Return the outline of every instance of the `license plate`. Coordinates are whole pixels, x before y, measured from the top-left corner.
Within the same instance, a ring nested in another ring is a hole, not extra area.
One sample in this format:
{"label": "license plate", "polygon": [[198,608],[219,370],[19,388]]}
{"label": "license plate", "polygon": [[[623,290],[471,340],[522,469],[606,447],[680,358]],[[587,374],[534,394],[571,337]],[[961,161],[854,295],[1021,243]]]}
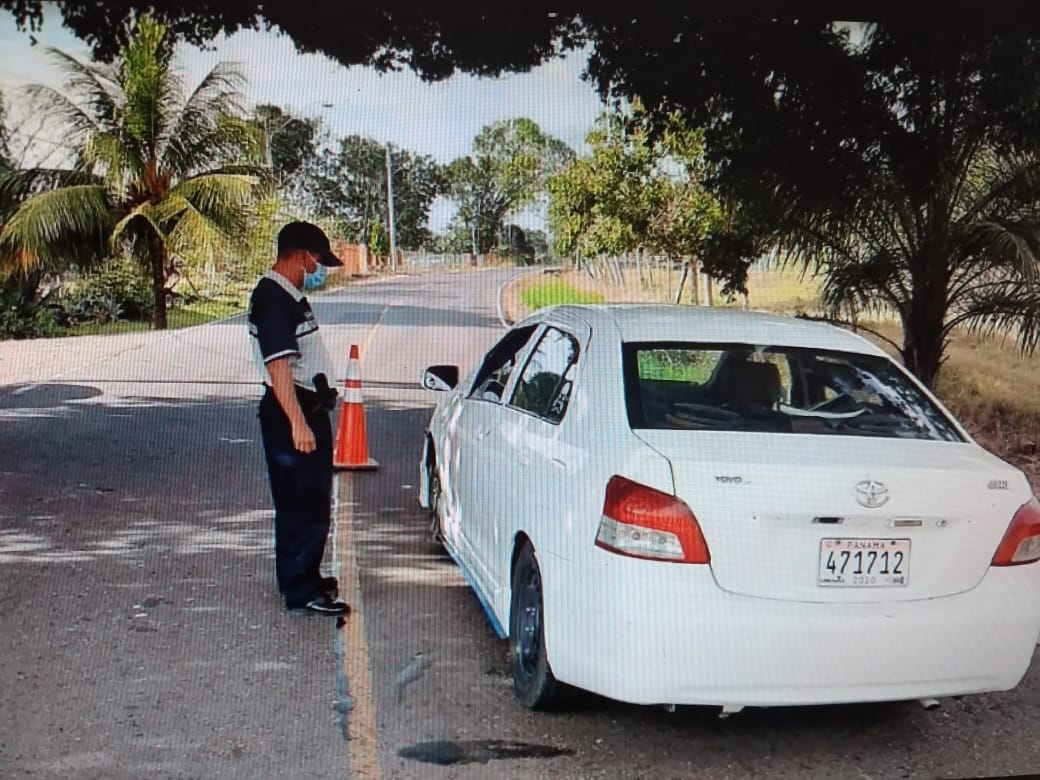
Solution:
{"label": "license plate", "polygon": [[822,586],[841,587],[900,587],[907,586],[911,540],[907,539],[862,539],[821,539],[818,585]]}

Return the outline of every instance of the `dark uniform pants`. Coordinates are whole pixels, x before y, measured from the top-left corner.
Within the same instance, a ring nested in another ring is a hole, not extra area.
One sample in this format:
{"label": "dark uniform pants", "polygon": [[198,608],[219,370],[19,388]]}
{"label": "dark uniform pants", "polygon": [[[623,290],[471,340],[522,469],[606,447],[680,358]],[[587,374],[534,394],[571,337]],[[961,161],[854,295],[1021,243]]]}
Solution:
{"label": "dark uniform pants", "polygon": [[259,417],[275,511],[275,538],[277,584],[289,610],[301,607],[323,593],[320,570],[330,526],[332,476],[332,431],[329,413],[320,405],[316,394],[298,389],[297,395],[316,440],[316,450],[308,455],[294,449],[290,423],[269,387],[260,403]]}

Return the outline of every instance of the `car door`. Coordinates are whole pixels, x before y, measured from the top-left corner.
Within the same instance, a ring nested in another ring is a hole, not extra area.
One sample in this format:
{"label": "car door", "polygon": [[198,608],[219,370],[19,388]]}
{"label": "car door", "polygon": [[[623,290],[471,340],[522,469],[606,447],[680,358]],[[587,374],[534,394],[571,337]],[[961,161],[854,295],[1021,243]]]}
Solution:
{"label": "car door", "polygon": [[504,465],[494,508],[495,523],[488,558],[492,563],[491,577],[501,586],[508,585],[511,542],[518,530],[523,530],[533,537],[536,545],[547,539],[553,526],[567,509],[570,481],[580,476],[585,453],[565,435],[563,426],[579,371],[583,345],[588,343],[589,329],[582,323],[550,324],[539,335],[512,390],[509,402],[503,414],[501,457]]}
{"label": "car door", "polygon": [[487,354],[458,410],[455,423],[453,463],[458,551],[480,588],[488,596],[494,592],[494,584],[481,551],[487,548],[486,541],[494,511],[492,505],[498,481],[492,476],[500,464],[495,451],[500,446],[499,429],[506,389],[511,386],[514,372],[538,326],[529,325],[511,330]]}

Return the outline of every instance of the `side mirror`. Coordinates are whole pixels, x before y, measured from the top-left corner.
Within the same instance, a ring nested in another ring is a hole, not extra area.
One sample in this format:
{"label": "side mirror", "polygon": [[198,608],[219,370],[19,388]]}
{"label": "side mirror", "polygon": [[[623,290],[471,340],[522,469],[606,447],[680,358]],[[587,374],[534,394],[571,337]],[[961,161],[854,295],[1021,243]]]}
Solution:
{"label": "side mirror", "polygon": [[436,391],[446,391],[454,389],[457,385],[459,380],[459,370],[457,366],[451,365],[435,365],[427,368],[424,372],[422,378],[422,384],[425,389]]}

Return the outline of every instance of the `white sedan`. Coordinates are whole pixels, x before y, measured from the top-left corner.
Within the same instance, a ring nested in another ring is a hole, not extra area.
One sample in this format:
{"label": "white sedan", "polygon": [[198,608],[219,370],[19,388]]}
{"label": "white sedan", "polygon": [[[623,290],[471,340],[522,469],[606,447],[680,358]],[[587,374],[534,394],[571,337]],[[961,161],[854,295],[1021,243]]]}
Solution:
{"label": "white sedan", "polygon": [[457,366],[432,366],[422,375],[425,388],[445,391],[429,423],[420,469],[419,504],[430,510],[434,531],[463,572],[500,637],[509,638],[515,692],[526,707],[547,707],[563,683],[630,703],[719,705],[726,714],[746,707],[918,699],[930,705],[939,697],[1013,689],[1023,677],[1035,652],[1040,625],[1040,508],[1023,473],[980,447],[934,396],[879,348],[856,334],[827,325],[730,309],[622,304],[556,307],[538,312],[513,327],[460,382]]}

